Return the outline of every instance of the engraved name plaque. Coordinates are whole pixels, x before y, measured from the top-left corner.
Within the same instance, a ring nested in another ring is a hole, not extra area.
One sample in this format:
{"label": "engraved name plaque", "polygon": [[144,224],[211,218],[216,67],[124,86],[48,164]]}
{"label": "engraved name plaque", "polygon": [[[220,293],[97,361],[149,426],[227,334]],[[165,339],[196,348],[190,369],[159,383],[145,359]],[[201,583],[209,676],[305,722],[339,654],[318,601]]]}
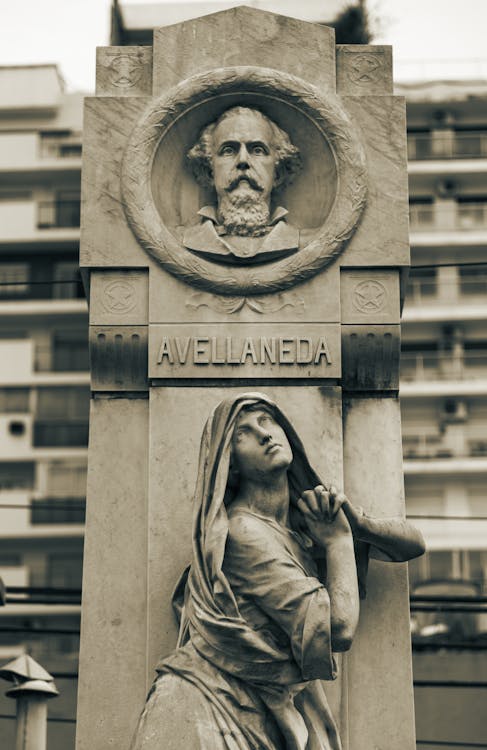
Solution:
{"label": "engraved name plaque", "polygon": [[201,324],[197,325],[179,324],[150,325],[149,344],[149,377],[158,379],[187,378],[227,378],[237,376],[243,378],[288,378],[337,379],[341,374],[340,341],[340,328],[338,324],[280,324],[243,325]]}

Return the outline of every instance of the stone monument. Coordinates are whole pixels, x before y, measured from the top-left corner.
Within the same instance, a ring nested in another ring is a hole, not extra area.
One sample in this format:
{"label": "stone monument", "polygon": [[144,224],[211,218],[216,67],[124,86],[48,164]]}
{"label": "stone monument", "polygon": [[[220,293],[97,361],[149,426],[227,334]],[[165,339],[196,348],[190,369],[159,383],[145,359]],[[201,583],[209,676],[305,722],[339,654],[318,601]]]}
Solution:
{"label": "stone monument", "polygon": [[[290,508],[301,521],[280,520],[313,543],[328,538],[337,524],[354,538],[356,567],[348,593],[353,634],[331,642],[338,654],[300,676],[323,678],[328,708],[317,707],[311,724],[284,720],[271,696],[260,714],[269,725],[265,741],[247,738],[245,748],[377,750],[414,750],[414,735],[407,579],[405,564],[385,565],[384,560],[404,560],[421,552],[421,541],[405,523],[398,385],[401,294],[409,261],[404,100],[392,95],[391,49],[374,46],[335,45],[333,29],[242,6],[154,31],[153,47],[100,47],[97,58],[97,95],[86,100],[83,163],[81,259],[89,289],[92,391],[77,741],[77,750],[129,750],[157,666],[174,652],[179,628],[172,607],[173,591],[190,562],[194,582],[199,563],[213,548],[213,501],[226,519],[229,487],[240,504],[244,501],[233,483],[231,461],[242,461],[233,442],[236,421],[216,449],[205,444],[204,424],[215,425],[222,410],[249,400],[271,418],[267,449],[277,462],[282,448],[272,431],[283,430],[293,456],[286,465]],[[196,715],[188,704],[178,734],[165,737],[165,748],[195,747]],[[209,497],[206,541],[199,546],[201,513],[192,530],[192,500]],[[200,490],[209,465],[221,466],[227,456],[220,493]],[[302,440],[305,471],[296,486],[291,480]],[[211,608],[227,585],[206,577],[216,589],[205,600]],[[203,462],[195,496],[199,456],[217,449],[219,460]],[[363,597],[357,627],[354,602],[357,582]],[[257,416],[250,411],[244,428],[258,434]],[[224,537],[216,570],[229,565]],[[192,624],[203,622],[205,609],[195,613]],[[327,552],[325,580],[333,574]],[[296,691],[292,706],[305,702]],[[220,747],[207,738],[201,747]],[[313,527],[316,510],[321,531]]]}

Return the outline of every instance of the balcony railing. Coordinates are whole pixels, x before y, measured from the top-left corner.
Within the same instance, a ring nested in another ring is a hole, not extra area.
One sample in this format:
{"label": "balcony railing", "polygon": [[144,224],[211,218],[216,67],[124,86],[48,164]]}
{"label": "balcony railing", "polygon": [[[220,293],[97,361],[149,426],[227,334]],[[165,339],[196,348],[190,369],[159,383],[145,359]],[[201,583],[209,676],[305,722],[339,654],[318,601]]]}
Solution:
{"label": "balcony railing", "polygon": [[[461,274],[458,280],[446,281],[441,281],[442,291],[448,290],[448,304],[455,302],[468,303],[469,301],[477,302],[479,297],[487,304],[487,272],[478,270],[474,273],[468,274]],[[437,279],[427,279],[410,277],[407,289],[406,298],[406,304],[422,303],[423,304],[437,304],[439,301],[439,283]]]}
{"label": "balcony railing", "polygon": [[80,200],[66,200],[64,201],[39,202],[38,207],[38,228],[67,228],[80,226]]}
{"label": "balcony railing", "polygon": [[460,380],[483,379],[487,377],[487,351],[480,350],[470,351],[466,350],[461,357],[454,357],[450,353],[432,352],[402,353],[400,362],[401,380],[406,381],[430,381],[443,380],[447,381]]}
{"label": "balcony railing", "polygon": [[487,458],[487,440],[477,439],[467,439],[463,450],[455,449],[445,443],[444,437],[439,434],[418,434],[414,435],[403,435],[403,457],[407,460],[425,460],[461,458]]}
{"label": "balcony railing", "polygon": [[443,135],[435,134],[408,134],[408,159],[413,160],[458,159],[487,158],[487,131],[472,133],[455,133],[447,132]]}
{"label": "balcony railing", "polygon": [[456,231],[467,230],[483,229],[487,228],[487,202],[472,203],[458,204],[454,215],[448,217],[448,225],[446,224],[444,214],[440,214],[434,205],[426,205],[412,204],[410,207],[410,226],[412,230],[427,231],[446,231],[451,230]]}

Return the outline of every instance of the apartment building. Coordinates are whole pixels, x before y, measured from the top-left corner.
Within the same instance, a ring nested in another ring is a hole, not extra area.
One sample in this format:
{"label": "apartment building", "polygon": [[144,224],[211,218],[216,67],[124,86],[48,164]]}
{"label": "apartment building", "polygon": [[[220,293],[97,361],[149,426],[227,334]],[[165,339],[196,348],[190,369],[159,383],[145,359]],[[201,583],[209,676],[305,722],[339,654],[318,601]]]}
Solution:
{"label": "apartment building", "polygon": [[[82,109],[82,94],[67,94],[55,65],[0,67],[0,575],[9,589],[8,605],[0,609],[0,665],[26,650],[54,675],[62,696],[51,704],[50,715],[64,720],[49,722],[49,748],[69,748],[74,726],[75,704],[82,556],[88,429],[89,387],[87,334],[87,306],[78,271]],[[3,747],[14,747],[14,721],[0,718],[0,735]],[[0,716],[15,714],[15,704],[0,691]]]}
{"label": "apartment building", "polygon": [[[482,600],[487,590],[487,82],[403,83],[396,92],[407,97],[412,269],[404,311],[401,389],[407,513],[424,532],[428,547],[426,555],[410,565],[414,669],[418,747],[477,746],[487,734],[484,717],[487,627],[487,613]],[[49,750],[73,749],[79,617],[86,468],[89,391],[87,343],[87,308],[78,274],[79,196],[81,157],[82,95],[65,93],[56,66],[0,67],[0,412],[0,574],[9,588],[9,604],[0,610],[0,664],[26,650],[54,675],[62,695],[50,705]],[[0,738],[13,747],[14,721],[1,717],[14,714],[14,704],[0,692]],[[133,43],[127,28],[116,27],[119,38]]]}
{"label": "apartment building", "polygon": [[447,747],[440,740],[467,747],[487,736],[485,712],[485,675],[487,671],[487,609],[481,600],[487,593],[487,154],[487,82],[437,82],[397,87],[407,97],[410,201],[411,258],[412,266],[403,319],[401,374],[401,392],[407,513],[424,532],[428,552],[410,565],[416,709],[418,747]]}

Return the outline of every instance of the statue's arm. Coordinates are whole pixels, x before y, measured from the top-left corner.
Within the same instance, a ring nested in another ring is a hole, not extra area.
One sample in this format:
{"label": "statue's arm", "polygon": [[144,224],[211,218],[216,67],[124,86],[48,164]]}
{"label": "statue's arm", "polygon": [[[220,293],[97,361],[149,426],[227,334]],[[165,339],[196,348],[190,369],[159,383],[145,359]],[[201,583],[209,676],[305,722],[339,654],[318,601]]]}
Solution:
{"label": "statue's arm", "polygon": [[351,646],[359,618],[359,597],[356,564],[354,551],[353,538],[351,534],[349,536],[330,540],[326,546],[326,555],[327,569],[326,586],[330,597],[331,613],[331,625],[332,647],[334,651],[340,652],[347,651]]}
{"label": "statue's arm", "polygon": [[402,518],[394,518],[376,519],[367,516],[362,509],[354,506],[346,497],[341,506],[350,524],[355,538],[371,545],[370,557],[396,562],[402,562],[413,559],[423,554],[425,550],[425,544],[421,532],[408,521]]}
{"label": "statue's arm", "polygon": [[333,504],[334,493],[326,491],[321,485],[312,490],[306,491],[298,502],[298,506],[304,517],[310,534],[317,544],[324,549],[326,557],[326,587],[330,596],[331,618],[331,631],[332,647],[334,651],[345,651],[350,648],[358,622],[359,614],[359,595],[353,536],[351,527],[341,507],[333,516],[329,506]]}
{"label": "statue's arm", "polygon": [[289,638],[293,656],[305,680],[318,679],[335,679],[336,667],[332,652],[330,598],[327,589],[317,577],[307,574],[301,563],[275,534],[267,528],[265,522],[247,515],[231,519],[225,555],[224,571],[232,586],[238,586],[238,590],[250,599],[274,621],[279,625]]}

